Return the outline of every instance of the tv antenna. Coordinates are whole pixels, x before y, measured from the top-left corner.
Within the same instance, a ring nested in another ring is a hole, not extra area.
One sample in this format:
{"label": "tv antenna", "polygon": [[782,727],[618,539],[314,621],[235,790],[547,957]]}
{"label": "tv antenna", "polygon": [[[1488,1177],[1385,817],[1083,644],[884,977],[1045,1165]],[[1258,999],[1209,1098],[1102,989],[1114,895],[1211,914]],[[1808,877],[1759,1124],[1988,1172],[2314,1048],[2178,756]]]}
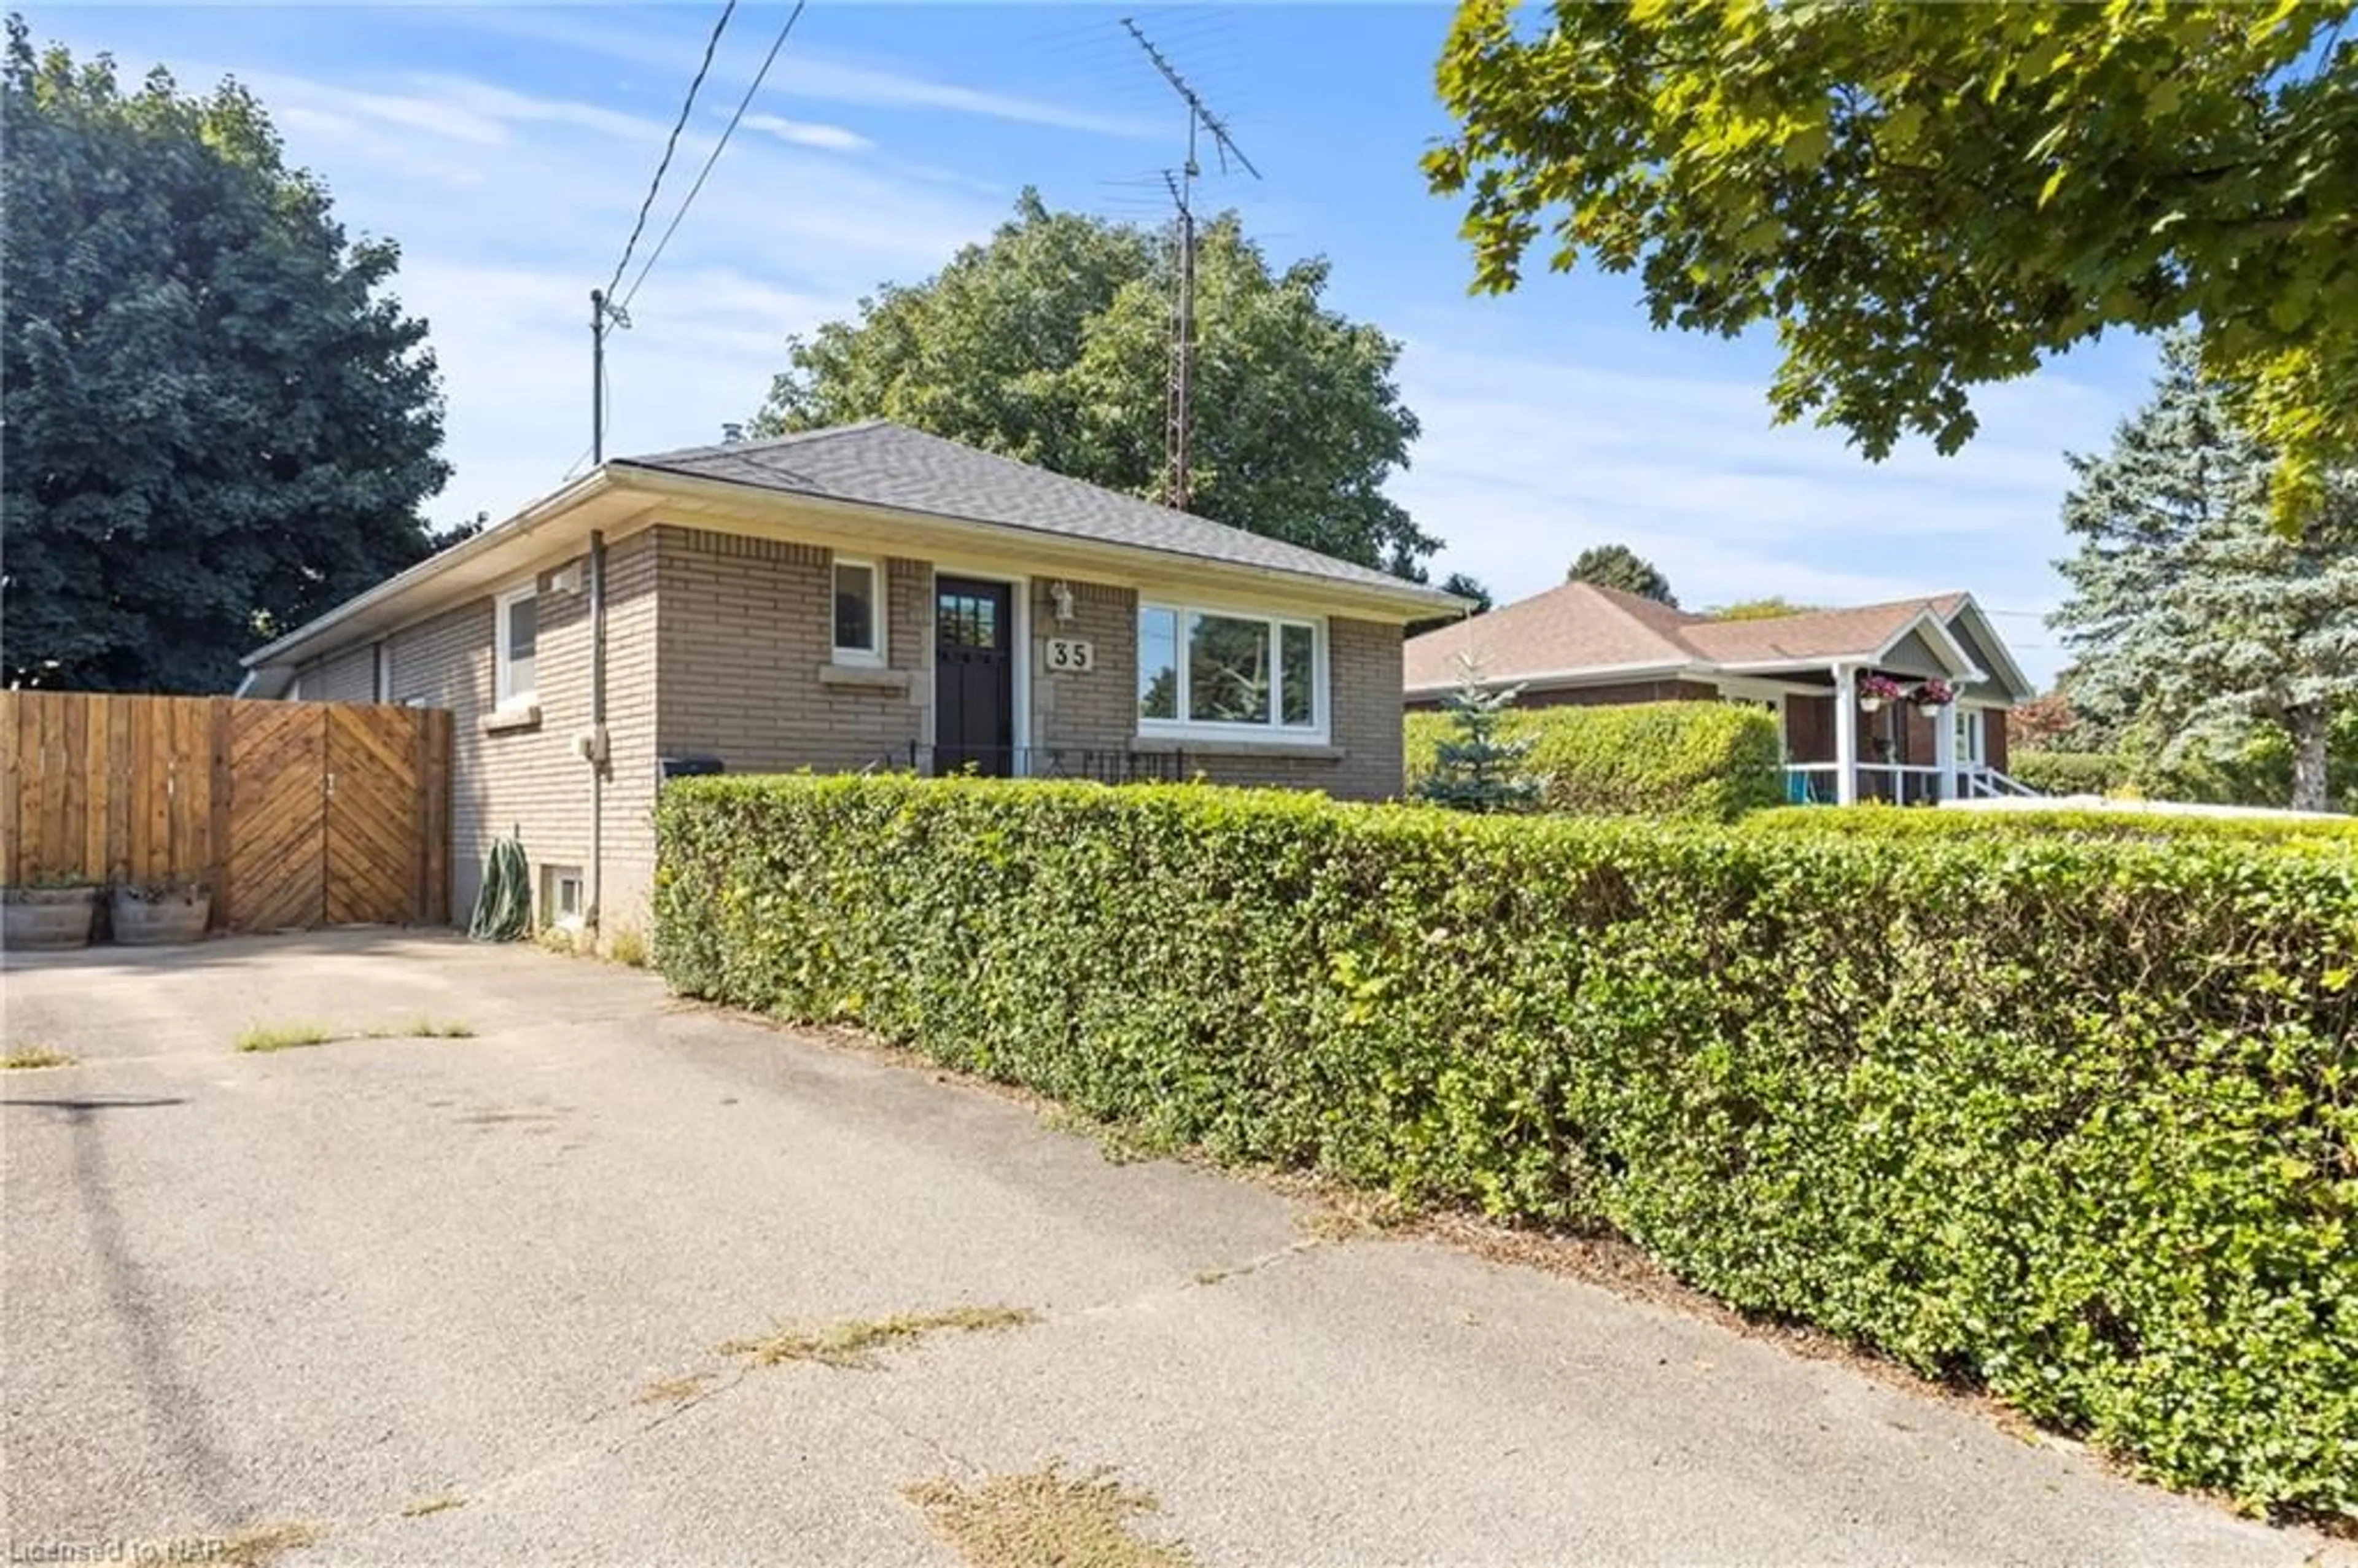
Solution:
{"label": "tv antenna", "polygon": [[1192,204],[1194,183],[1202,172],[1197,156],[1199,135],[1210,135],[1222,173],[1233,163],[1259,180],[1260,173],[1237,144],[1226,123],[1212,110],[1133,18],[1124,16],[1120,22],[1181,100],[1186,110],[1186,156],[1179,170],[1163,170],[1163,178],[1174,209],[1174,285],[1166,394],[1166,448],[1163,503],[1175,510],[1185,511],[1190,503],[1189,442],[1194,355],[1195,231]]}

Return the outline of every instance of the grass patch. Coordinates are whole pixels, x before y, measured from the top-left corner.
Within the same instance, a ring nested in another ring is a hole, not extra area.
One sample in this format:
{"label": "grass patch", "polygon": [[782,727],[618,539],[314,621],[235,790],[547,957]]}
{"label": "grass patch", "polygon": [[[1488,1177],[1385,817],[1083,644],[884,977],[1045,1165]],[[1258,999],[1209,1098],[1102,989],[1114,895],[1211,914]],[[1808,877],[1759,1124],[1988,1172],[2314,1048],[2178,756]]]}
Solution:
{"label": "grass patch", "polygon": [[477,1032],[471,1025],[462,1021],[436,1019],[421,1016],[403,1022],[372,1028],[362,1033],[362,1037],[373,1039],[404,1038],[473,1038]]}
{"label": "grass patch", "polygon": [[775,1366],[788,1362],[811,1361],[847,1369],[876,1367],[881,1350],[910,1347],[929,1336],[948,1332],[981,1332],[1004,1330],[1036,1323],[1040,1314],[1031,1309],[997,1306],[961,1306],[930,1314],[899,1314],[871,1320],[849,1320],[811,1329],[784,1327],[761,1338],[732,1340],[718,1347],[720,1354],[744,1357],[756,1366]]}
{"label": "grass patch", "polygon": [[703,1393],[711,1375],[703,1371],[653,1380],[637,1392],[633,1402],[641,1404],[668,1403],[684,1404]]}
{"label": "grass patch", "polygon": [[294,1022],[271,1024],[258,1023],[248,1025],[233,1043],[239,1053],[267,1053],[321,1044],[341,1037],[330,1026],[315,1022]]}
{"label": "grass patch", "polygon": [[403,1518],[422,1518],[464,1507],[465,1499],[453,1491],[415,1499],[400,1510]]}
{"label": "grass patch", "polygon": [[233,1043],[239,1053],[265,1053],[355,1039],[473,1038],[477,1033],[471,1024],[457,1020],[438,1020],[421,1015],[406,1021],[358,1030],[341,1030],[315,1021],[249,1025]]}
{"label": "grass patch", "polygon": [[0,1059],[0,1070],[34,1070],[75,1065],[78,1059],[70,1054],[46,1044],[36,1044],[16,1048]]}
{"label": "grass patch", "polygon": [[1033,1568],[1044,1563],[1074,1568],[1190,1568],[1195,1559],[1181,1545],[1141,1539],[1130,1527],[1134,1517],[1160,1510],[1153,1495],[1123,1487],[1102,1472],[1066,1477],[1054,1463],[1039,1472],[990,1476],[967,1488],[943,1478],[905,1487],[903,1496],[924,1510],[934,1531],[976,1568]]}

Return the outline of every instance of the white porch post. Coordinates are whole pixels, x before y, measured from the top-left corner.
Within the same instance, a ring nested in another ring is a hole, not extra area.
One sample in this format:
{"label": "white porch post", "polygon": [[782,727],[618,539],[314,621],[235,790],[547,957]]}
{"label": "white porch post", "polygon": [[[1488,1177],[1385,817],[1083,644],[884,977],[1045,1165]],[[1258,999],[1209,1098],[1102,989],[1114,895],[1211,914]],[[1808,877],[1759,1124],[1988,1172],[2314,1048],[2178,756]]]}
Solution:
{"label": "white porch post", "polygon": [[1934,715],[1934,763],[1938,770],[1937,796],[1942,802],[1958,798],[1958,778],[1956,751],[1956,730],[1960,710],[1952,701],[1939,707]]}
{"label": "white porch post", "polygon": [[1855,667],[1845,665],[1833,665],[1837,803],[1844,806],[1856,805],[1858,746]]}

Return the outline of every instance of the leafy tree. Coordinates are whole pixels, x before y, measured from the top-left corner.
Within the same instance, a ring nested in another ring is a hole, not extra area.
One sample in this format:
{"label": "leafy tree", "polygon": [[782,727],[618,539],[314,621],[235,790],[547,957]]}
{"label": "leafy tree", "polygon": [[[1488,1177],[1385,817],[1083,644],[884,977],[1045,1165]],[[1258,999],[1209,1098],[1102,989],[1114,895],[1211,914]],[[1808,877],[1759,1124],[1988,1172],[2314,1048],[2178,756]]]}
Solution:
{"label": "leafy tree", "polygon": [[420,323],[381,291],[395,273],[398,252],[389,242],[348,243],[319,182],[282,164],[279,143],[260,104],[233,81],[202,98],[184,97],[160,69],[126,93],[108,56],[78,65],[61,48],[37,54],[22,19],[9,18],[5,71],[5,182],[8,254],[0,368],[5,383],[5,677],[11,684],[124,690],[219,691],[235,677],[238,654],[425,556],[432,544],[416,508],[445,481],[437,370]]}
{"label": "leafy tree", "polygon": [[1496,813],[1531,810],[1542,797],[1544,781],[1524,772],[1521,765],[1537,742],[1533,736],[1508,737],[1501,730],[1506,714],[1520,695],[1521,687],[1485,690],[1477,661],[1462,654],[1458,658],[1459,684],[1442,702],[1452,719],[1452,734],[1437,745],[1433,771],[1417,785],[1417,797],[1433,804],[1473,812]]}
{"label": "leafy tree", "polygon": [[1411,622],[1405,627],[1404,635],[1410,637],[1455,622],[1466,618],[1488,612],[1494,606],[1493,596],[1486,585],[1464,571],[1449,573],[1441,585],[1442,590],[1473,601],[1474,608],[1463,614],[1451,614]]}
{"label": "leafy tree", "polygon": [[1567,580],[1585,582],[1638,595],[1677,609],[1677,600],[1664,574],[1625,545],[1617,543],[1589,547],[1574,559],[1567,572]]}
{"label": "leafy tree", "polygon": [[2105,457],[2071,456],[2077,481],[2063,507],[2063,524],[2081,542],[2077,555],[2058,564],[2073,593],[2052,618],[2076,653],[2072,697],[2102,727],[2155,736],[2165,762],[2197,747],[2223,757],[2244,751],[2256,730],[2279,732],[2290,750],[2290,804],[2311,810],[2327,806],[2330,739],[2334,720],[2358,706],[2358,474],[2332,470],[2323,479],[2320,502],[2289,535],[2270,524],[2270,454],[2242,430],[2221,388],[2201,379],[2192,345],[2181,337],[2169,341],[2156,398],[2119,429]]}
{"label": "leafy tree", "polygon": [[2079,720],[2068,693],[2058,688],[2015,706],[2006,715],[2007,750],[2010,756],[2020,752],[2079,749],[2074,745]]}
{"label": "leafy tree", "polygon": [[[1030,189],[989,243],[962,249],[936,276],[913,286],[887,285],[861,302],[857,319],[829,323],[789,345],[790,368],[777,377],[753,427],[761,436],[882,416],[1141,497],[1158,496],[1163,481],[1172,259],[1160,237],[1138,227],[1050,209]],[[1421,562],[1438,546],[1381,488],[1419,430],[1393,380],[1399,343],[1325,307],[1327,263],[1313,258],[1275,273],[1230,213],[1199,229],[1190,486],[1192,511],[1236,525],[1422,581]]]}
{"label": "leafy tree", "polygon": [[1624,5],[1556,0],[1543,26],[1526,25],[1514,0],[1463,0],[1439,68],[1439,88],[1459,133],[1425,159],[1433,190],[1466,196],[1477,287],[1509,290],[1536,243],[1552,268],[1639,272],[1655,324],[1731,335],[1773,322],[1785,357],[1769,392],[1779,418],[1814,415],[1878,459],[1909,431],[1952,451],[1975,431],[1969,389],[2016,376],[2111,326],[2149,330],[2198,321],[2206,368],[2252,388],[2251,409],[2285,456],[2276,486],[2280,525],[2315,500],[2326,467],[2358,447],[2358,64],[2344,2],[1956,5],[1668,1]]}
{"label": "leafy tree", "polygon": [[1822,607],[1797,604],[1780,596],[1768,596],[1711,608],[1704,612],[1711,620],[1727,622],[1766,620],[1814,612]]}

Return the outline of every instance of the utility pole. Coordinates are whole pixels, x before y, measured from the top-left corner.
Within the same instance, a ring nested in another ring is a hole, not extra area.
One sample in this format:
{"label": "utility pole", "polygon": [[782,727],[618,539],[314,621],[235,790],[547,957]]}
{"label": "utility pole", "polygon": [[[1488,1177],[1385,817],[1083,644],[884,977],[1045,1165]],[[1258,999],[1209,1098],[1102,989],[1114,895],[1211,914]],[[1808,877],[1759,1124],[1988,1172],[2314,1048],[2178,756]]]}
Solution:
{"label": "utility pole", "polygon": [[605,290],[593,288],[590,296],[592,310],[592,435],[590,461],[593,467],[602,463],[605,423],[605,342],[610,327],[629,328],[629,316],[621,307],[610,304]]}
{"label": "utility pole", "polygon": [[1132,18],[1123,17],[1122,24],[1186,106],[1187,145],[1184,161],[1175,175],[1167,169],[1163,175],[1174,206],[1174,291],[1166,391],[1166,449],[1163,503],[1184,512],[1190,503],[1190,441],[1195,342],[1195,229],[1192,208],[1193,184],[1201,172],[1197,156],[1198,131],[1210,133],[1224,173],[1231,158],[1257,180],[1260,173],[1238,146],[1224,122],[1209,107]]}

